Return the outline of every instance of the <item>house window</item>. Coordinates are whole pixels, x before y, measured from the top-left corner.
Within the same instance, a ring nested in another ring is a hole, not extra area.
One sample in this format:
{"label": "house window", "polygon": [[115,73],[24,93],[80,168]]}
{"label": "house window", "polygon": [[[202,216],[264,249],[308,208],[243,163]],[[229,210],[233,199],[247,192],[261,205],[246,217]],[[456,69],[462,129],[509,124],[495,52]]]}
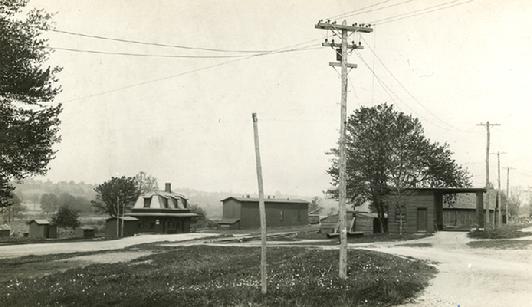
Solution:
{"label": "house window", "polygon": [[172,198],[173,207],[177,209],[178,207],[179,209],[178,203],[178,199],[174,198]]}
{"label": "house window", "polygon": [[151,197],[145,197],[144,200],[144,208],[149,208],[151,205]]}
{"label": "house window", "polygon": [[168,199],[164,197],[162,198],[163,206],[164,208],[168,208]]}

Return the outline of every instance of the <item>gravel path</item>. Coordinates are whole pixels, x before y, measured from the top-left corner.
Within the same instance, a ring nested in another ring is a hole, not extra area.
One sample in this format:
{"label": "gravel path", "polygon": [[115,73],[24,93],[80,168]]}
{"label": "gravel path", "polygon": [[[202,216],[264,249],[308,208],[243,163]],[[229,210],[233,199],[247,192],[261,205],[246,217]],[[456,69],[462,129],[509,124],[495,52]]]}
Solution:
{"label": "gravel path", "polygon": [[532,306],[532,250],[511,250],[475,249],[471,248],[466,245],[470,240],[465,233],[457,232],[438,232],[434,236],[415,241],[411,241],[407,243],[432,243],[431,247],[419,247],[397,246],[401,243],[376,243],[366,246],[350,245],[351,248],[363,248],[397,255],[413,257],[437,262],[439,272],[430,285],[416,301],[403,306]]}
{"label": "gravel path", "polygon": [[212,233],[182,233],[180,234],[152,235],[142,235],[124,238],[117,240],[88,241],[82,242],[41,243],[0,246],[0,258],[11,258],[32,255],[41,255],[67,253],[97,251],[114,250],[122,249],[137,244],[159,242],[165,241],[174,242],[179,242],[200,239],[219,235]]}

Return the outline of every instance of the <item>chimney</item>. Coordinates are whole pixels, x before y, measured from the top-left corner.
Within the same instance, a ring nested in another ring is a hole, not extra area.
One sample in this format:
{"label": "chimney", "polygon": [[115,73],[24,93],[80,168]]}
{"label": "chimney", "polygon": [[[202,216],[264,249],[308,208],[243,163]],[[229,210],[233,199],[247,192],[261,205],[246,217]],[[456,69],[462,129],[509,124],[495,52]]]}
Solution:
{"label": "chimney", "polygon": [[171,190],[171,183],[165,183],[165,192],[169,193],[173,192]]}

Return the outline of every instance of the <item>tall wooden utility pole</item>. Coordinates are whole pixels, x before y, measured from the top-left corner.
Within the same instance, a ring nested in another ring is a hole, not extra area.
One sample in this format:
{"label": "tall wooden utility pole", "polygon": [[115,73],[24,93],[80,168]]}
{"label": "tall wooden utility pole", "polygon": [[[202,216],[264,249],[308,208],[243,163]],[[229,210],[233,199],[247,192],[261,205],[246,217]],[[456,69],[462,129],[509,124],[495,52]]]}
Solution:
{"label": "tall wooden utility pole", "polygon": [[120,238],[119,225],[120,218],[119,209],[120,207],[119,202],[119,198],[117,195],[116,212],[116,223],[117,239]]}
{"label": "tall wooden utility pole", "polygon": [[322,22],[321,20],[314,26],[317,29],[332,31],[335,36],[341,37],[341,44],[335,43],[333,38],[331,42],[326,39],[322,46],[326,46],[331,47],[335,50],[337,62],[330,62],[329,65],[333,67],[341,67],[341,101],[340,124],[339,153],[339,219],[340,241],[339,264],[339,277],[343,279],[347,279],[347,240],[346,215],[346,143],[347,99],[348,73],[348,68],[356,68],[358,65],[348,63],[348,50],[363,49],[359,41],[358,45],[352,40],[352,44],[348,44],[348,37],[352,34],[357,32],[362,33],[370,33],[374,30],[368,25],[363,24],[359,25],[355,24],[348,26],[345,20],[339,26],[335,22],[331,23],[330,21]]}
{"label": "tall wooden utility pole", "polygon": [[481,123],[477,125],[480,126],[485,126],[486,128],[487,141],[486,144],[486,199],[485,206],[486,204],[485,217],[485,222],[484,229],[487,229],[490,222],[489,215],[490,199],[490,195],[489,190],[490,192],[489,171],[489,166],[490,144],[490,126],[497,126],[500,124],[491,124],[487,120],[486,123]]}
{"label": "tall wooden utility pole", "polygon": [[256,160],[256,169],[258,185],[259,195],[259,212],[261,232],[261,262],[260,266],[261,280],[261,290],[263,294],[267,294],[267,281],[266,258],[266,217],[264,199],[263,182],[261,162],[259,142],[258,125],[258,119],[255,112],[252,116],[253,121],[254,137]]}
{"label": "tall wooden utility pole", "polygon": [[510,184],[509,186],[510,178],[510,169],[514,169],[511,167],[506,167],[507,172],[506,191],[507,192],[506,197],[505,207],[506,219],[506,224],[509,224],[510,219],[509,219],[510,217],[508,209],[508,204],[510,200]]}
{"label": "tall wooden utility pole", "polygon": [[498,209],[498,212],[493,212],[495,213],[493,214],[498,213],[497,223],[495,223],[495,216],[494,219],[494,225],[499,225],[499,227],[502,223],[502,213],[501,209],[502,205],[501,200],[501,189],[500,170],[500,156],[501,154],[505,154],[505,152],[499,152],[499,151],[495,153],[497,156],[497,174],[498,180],[497,197],[497,201],[498,207],[495,208]]}

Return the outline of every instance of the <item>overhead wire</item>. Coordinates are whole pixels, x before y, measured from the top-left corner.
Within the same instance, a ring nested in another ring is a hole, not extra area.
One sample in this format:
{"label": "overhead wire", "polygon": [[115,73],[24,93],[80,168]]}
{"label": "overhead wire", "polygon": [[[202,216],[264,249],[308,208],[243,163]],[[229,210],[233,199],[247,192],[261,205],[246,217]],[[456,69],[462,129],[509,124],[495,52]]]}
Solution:
{"label": "overhead wire", "polygon": [[458,6],[464,5],[472,2],[476,0],[469,0],[461,2],[463,0],[451,0],[453,1],[448,1],[440,4],[409,12],[376,20],[371,21],[372,24],[377,25],[381,25],[402,20],[427,14]]}
{"label": "overhead wire", "polygon": [[114,41],[124,43],[136,44],[163,47],[183,49],[190,50],[196,50],[216,52],[242,53],[261,53],[275,51],[273,50],[253,50],[231,49],[212,48],[200,47],[196,47],[184,45],[162,43],[141,41],[137,40],[127,39],[121,38],[109,37],[98,35],[93,35],[76,32],[62,30],[56,29],[51,29],[50,31],[62,34],[90,38],[94,39]]}
{"label": "overhead wire", "polygon": [[463,130],[458,128],[442,119],[433,112],[427,107],[416,97],[412,93],[396,76],[391,70],[384,62],[382,59],[375,51],[365,39],[365,38],[361,37],[362,41],[363,41],[374,56],[382,66],[399,85],[404,91],[404,92],[408,94],[413,101],[423,108],[426,112],[439,121],[447,126],[452,129],[461,131],[466,132],[470,132],[472,131]]}
{"label": "overhead wire", "polygon": [[205,59],[226,58],[230,58],[243,57],[240,55],[170,55],[156,54],[140,53],[118,52],[114,52],[94,50],[80,49],[74,48],[54,47],[52,46],[47,48],[60,51],[63,51],[81,53],[97,54],[112,55],[126,56],[139,57],[147,57],[170,58],[191,58],[198,59],[202,58]]}
{"label": "overhead wire", "polygon": [[[338,15],[340,16],[335,18],[335,19],[340,18],[344,18],[351,17],[363,14],[375,12],[394,7],[406,4],[411,2],[418,1],[416,0],[405,0],[397,3],[389,4],[390,5],[374,8],[369,8],[377,5],[372,5],[365,8],[360,9],[348,14]],[[382,1],[381,4],[383,4],[388,2],[390,1]],[[365,9],[368,8],[370,9]]]}
{"label": "overhead wire", "polygon": [[148,84],[166,80],[180,77],[186,75],[226,65],[248,59],[262,56],[300,51],[318,49],[313,47],[312,43],[321,39],[314,39],[282,48],[281,48],[268,52],[243,56],[226,61],[190,70],[185,71],[167,76],[148,80],[135,83],[116,88],[95,93],[80,97],[60,101],[60,103],[82,100],[104,95]]}

